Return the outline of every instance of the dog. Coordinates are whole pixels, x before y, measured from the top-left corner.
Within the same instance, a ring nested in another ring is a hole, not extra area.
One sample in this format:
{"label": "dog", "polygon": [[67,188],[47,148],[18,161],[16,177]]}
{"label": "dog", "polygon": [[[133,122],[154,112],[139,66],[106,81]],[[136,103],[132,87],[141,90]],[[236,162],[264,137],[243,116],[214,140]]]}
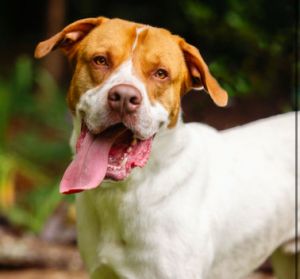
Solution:
{"label": "dog", "polygon": [[38,44],[35,51],[35,58],[42,58],[57,47],[63,51],[73,67],[73,75],[67,97],[68,104],[73,116],[74,127],[70,142],[75,156],[65,172],[60,185],[60,192],[67,194],[76,193],[77,223],[79,249],[92,279],[112,279],[237,279],[244,278],[262,263],[271,255],[278,279],[292,278],[295,254],[299,251],[294,250],[295,238],[295,143],[294,114],[289,113],[220,132],[203,124],[196,123],[184,124],[181,118],[180,100],[182,96],[192,89],[205,90],[218,106],[225,106],[229,97],[212,75],[198,50],[182,38],[163,29],[118,19],[98,17],[82,19],[71,24],[49,39]]}

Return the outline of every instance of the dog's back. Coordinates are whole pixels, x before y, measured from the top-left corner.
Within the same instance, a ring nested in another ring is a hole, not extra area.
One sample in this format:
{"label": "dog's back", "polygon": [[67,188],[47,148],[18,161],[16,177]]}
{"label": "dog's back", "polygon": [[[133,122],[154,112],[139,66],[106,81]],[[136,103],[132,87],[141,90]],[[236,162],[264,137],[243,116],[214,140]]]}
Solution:
{"label": "dog's back", "polygon": [[223,131],[222,134],[227,146],[231,151],[233,155],[235,154],[241,159],[244,166],[245,171],[251,173],[256,169],[261,171],[267,179],[275,179],[279,175],[278,179],[284,179],[284,183],[289,187],[294,188],[295,166],[295,113],[293,112],[275,116],[253,122],[248,124]]}
{"label": "dog's back", "polygon": [[[236,176],[244,183],[249,186],[255,183],[261,184],[261,194],[265,196],[267,201],[269,196],[278,195],[278,199],[290,203],[291,207],[295,205],[295,184],[296,162],[295,158],[296,146],[295,113],[292,112],[275,116],[260,120],[238,127],[226,130],[221,133],[227,147],[230,151],[232,155],[233,165],[238,166],[239,172],[236,172]],[[290,218],[293,223],[295,208],[290,211]],[[293,227],[290,237],[294,236],[295,231]],[[278,211],[280,209],[278,203]],[[277,188],[279,192],[276,193]]]}
{"label": "dog's back", "polygon": [[[278,248],[274,257],[274,269],[276,270],[278,278],[292,278],[295,259],[292,258],[295,253],[295,244],[294,240],[295,236],[295,181],[296,165],[295,156],[296,138],[295,113],[292,112],[281,115],[279,115],[257,121],[238,127],[226,130],[221,133],[232,160],[232,174],[236,186],[235,191],[241,192],[239,193],[232,191],[232,197],[237,196],[241,198],[243,191],[248,198],[243,199],[243,203],[239,213],[232,215],[234,218],[247,211],[256,215],[256,218],[250,218],[245,215],[245,219],[243,223],[239,223],[238,229],[240,234],[247,235],[247,231],[251,234],[251,228],[256,226],[259,222],[265,224],[260,226],[260,232],[256,231],[257,236],[264,237],[269,242],[259,241],[252,243],[253,247],[243,247],[247,250],[251,249],[253,255],[257,252],[263,256],[263,251],[267,252],[264,257],[274,249]],[[281,239],[281,247],[278,247],[278,239]],[[259,201],[259,196],[265,197]],[[286,255],[289,251],[291,256]]]}
{"label": "dog's back", "polygon": [[[270,157],[270,161],[282,154],[290,162],[295,159],[295,130],[296,126],[295,117],[295,112],[290,112],[288,113],[274,116],[256,121],[240,126],[225,130],[222,132],[223,136],[227,139],[229,144],[236,147],[247,148],[247,150],[257,150],[264,157],[267,153]],[[265,151],[264,154],[260,151]]]}

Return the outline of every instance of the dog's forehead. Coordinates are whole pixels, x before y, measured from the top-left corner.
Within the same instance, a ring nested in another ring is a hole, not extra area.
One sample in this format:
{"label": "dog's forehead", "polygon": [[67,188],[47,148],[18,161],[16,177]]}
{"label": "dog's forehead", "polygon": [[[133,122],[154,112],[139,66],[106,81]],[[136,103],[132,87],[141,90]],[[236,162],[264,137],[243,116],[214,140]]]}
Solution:
{"label": "dog's forehead", "polygon": [[174,57],[173,55],[179,54],[179,47],[174,36],[170,32],[165,29],[150,26],[119,19],[111,19],[100,25],[90,32],[90,33],[83,42],[83,46],[86,52],[109,51],[123,52],[126,53],[136,50],[140,50],[143,55],[147,55],[149,58],[160,54],[164,56]]}
{"label": "dog's forehead", "polygon": [[85,38],[81,43],[80,49],[88,55],[91,54],[91,55],[95,52],[100,52],[116,50],[123,51],[127,51],[132,44],[134,40],[136,27],[134,23],[129,22],[121,20],[108,20],[108,21],[98,26],[91,31]]}
{"label": "dog's forehead", "polygon": [[177,41],[177,38],[168,31],[164,29],[160,28],[148,27],[150,28],[145,27],[139,35],[138,42],[136,48],[137,56],[140,60],[144,60],[153,65],[158,67],[163,66],[167,66],[169,71],[174,71],[178,70],[182,66],[183,58],[182,52]]}
{"label": "dog's forehead", "polygon": [[135,23],[118,19],[113,19],[105,22],[93,29],[89,36],[89,41],[94,41],[95,43],[103,41],[111,41],[115,44],[119,42],[130,40],[132,41],[134,39],[135,35],[135,31],[138,27],[139,25]]}

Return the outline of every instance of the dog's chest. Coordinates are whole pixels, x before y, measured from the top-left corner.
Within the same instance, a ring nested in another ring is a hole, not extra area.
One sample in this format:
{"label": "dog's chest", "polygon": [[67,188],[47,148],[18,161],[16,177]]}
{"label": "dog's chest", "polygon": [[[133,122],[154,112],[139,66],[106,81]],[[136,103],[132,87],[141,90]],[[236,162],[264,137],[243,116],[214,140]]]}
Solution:
{"label": "dog's chest", "polygon": [[[145,180],[135,191],[124,191],[125,185],[119,185],[115,188],[102,188],[93,197],[93,201],[97,216],[94,221],[99,223],[99,229],[97,233],[96,250],[96,260],[95,264],[99,266],[106,266],[121,278],[183,278],[183,274],[187,272],[185,268],[174,265],[177,262],[190,261],[194,262],[197,257],[191,256],[193,253],[189,245],[186,245],[187,238],[178,226],[177,215],[167,206],[153,204],[149,196],[149,192],[144,189],[152,186]],[[179,277],[174,277],[174,271],[176,275]],[[181,253],[175,252],[181,250]]]}
{"label": "dog's chest", "polygon": [[119,243],[123,247],[126,242],[130,240],[130,233],[132,226],[134,226],[135,221],[133,220],[137,218],[138,210],[138,203],[132,194],[125,193],[120,189],[113,188],[115,189],[100,189],[103,190],[99,194],[95,200],[97,204],[96,208],[98,215],[98,220],[101,228],[100,237],[103,242],[114,242]]}
{"label": "dog's chest", "polygon": [[97,244],[97,255],[100,263],[108,265],[115,270],[123,270],[121,273],[129,266],[143,262],[143,252],[149,243],[147,237],[149,233],[149,225],[151,228],[151,220],[147,211],[147,207],[143,207],[141,203],[141,199],[137,197],[135,192],[124,192],[119,185],[120,189],[103,189],[99,194],[95,200],[97,204],[96,208],[98,217],[96,222],[99,222],[99,241]]}

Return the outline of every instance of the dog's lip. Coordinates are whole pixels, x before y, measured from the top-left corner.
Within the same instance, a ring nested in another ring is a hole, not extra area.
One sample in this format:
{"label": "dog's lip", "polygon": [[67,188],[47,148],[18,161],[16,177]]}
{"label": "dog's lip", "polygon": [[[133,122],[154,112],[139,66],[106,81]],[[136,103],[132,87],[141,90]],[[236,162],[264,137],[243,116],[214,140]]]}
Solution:
{"label": "dog's lip", "polygon": [[119,128],[119,129],[123,128],[125,133],[126,130],[129,130],[134,138],[142,141],[147,140],[151,138],[155,137],[156,133],[153,133],[152,135],[145,137],[140,133],[137,131],[133,129],[128,127],[125,123],[121,121],[112,123],[112,124],[105,126],[107,125],[97,128],[92,128],[88,121],[82,120],[81,123],[81,131],[84,129],[86,129],[92,134],[96,136],[100,135],[100,134],[105,132],[111,129]]}

